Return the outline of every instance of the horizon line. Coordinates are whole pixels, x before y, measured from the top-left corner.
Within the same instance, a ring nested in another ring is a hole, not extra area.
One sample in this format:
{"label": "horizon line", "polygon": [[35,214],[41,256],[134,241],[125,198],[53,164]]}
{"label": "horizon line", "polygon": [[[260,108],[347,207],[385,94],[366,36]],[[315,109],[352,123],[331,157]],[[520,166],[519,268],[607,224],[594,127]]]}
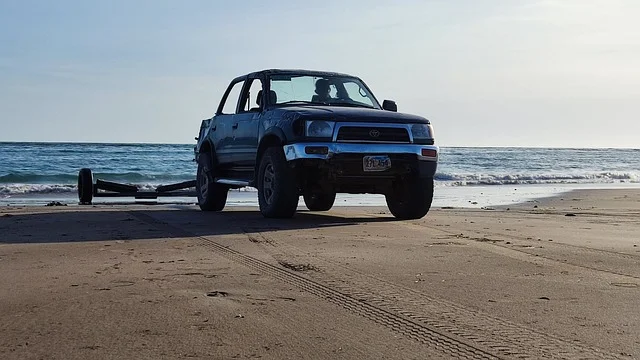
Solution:
{"label": "horizon line", "polygon": [[[592,146],[588,147],[570,146],[533,146],[511,145],[477,145],[473,146],[459,145],[446,145],[434,144],[437,146],[445,148],[519,148],[542,149],[594,149],[604,150],[608,149],[627,150],[640,150],[640,147],[626,147],[604,146]],[[89,141],[10,141],[0,140],[0,144],[85,144],[108,145],[189,145],[196,145],[196,143],[164,142],[111,142]]]}

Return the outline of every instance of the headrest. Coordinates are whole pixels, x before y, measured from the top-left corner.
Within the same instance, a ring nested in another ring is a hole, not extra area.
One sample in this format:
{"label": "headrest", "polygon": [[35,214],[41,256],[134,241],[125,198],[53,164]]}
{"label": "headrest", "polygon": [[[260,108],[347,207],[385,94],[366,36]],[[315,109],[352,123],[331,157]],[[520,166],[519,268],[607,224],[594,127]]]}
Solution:
{"label": "headrest", "polygon": [[[269,95],[270,93],[270,98],[269,100],[270,104],[274,104],[277,103],[277,95],[275,91],[271,90],[270,89]],[[262,100],[262,95],[263,93],[261,89],[257,94],[256,99],[256,104],[259,106],[261,106]]]}
{"label": "headrest", "polygon": [[270,91],[270,104],[276,104],[277,102],[277,95],[275,91],[271,90]]}

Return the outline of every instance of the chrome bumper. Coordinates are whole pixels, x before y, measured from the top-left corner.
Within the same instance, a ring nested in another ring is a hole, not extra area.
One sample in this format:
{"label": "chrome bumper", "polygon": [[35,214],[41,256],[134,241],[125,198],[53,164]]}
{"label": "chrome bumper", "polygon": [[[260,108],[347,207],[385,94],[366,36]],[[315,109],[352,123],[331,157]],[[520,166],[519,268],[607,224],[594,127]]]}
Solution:
{"label": "chrome bumper", "polygon": [[[437,154],[439,150],[438,146],[430,145],[406,144],[371,144],[349,143],[321,143],[312,142],[308,143],[298,143],[286,145],[283,148],[287,161],[291,161],[299,159],[318,159],[327,160],[335,155],[342,154],[353,154],[374,155],[378,154],[382,155],[389,154],[415,154],[419,160],[437,162],[437,157],[430,157],[422,156],[422,149],[435,150]],[[305,151],[307,146],[316,148],[319,147],[328,147],[328,154],[310,154]]]}

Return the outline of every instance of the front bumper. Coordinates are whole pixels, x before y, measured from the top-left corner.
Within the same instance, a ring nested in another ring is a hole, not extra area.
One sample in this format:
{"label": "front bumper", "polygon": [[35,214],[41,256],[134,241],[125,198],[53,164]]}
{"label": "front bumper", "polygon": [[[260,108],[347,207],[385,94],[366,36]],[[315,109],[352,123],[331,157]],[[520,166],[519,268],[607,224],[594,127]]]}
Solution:
{"label": "front bumper", "polygon": [[[287,161],[303,159],[310,159],[329,160],[337,155],[348,154],[377,155],[408,154],[415,155],[419,161],[437,162],[439,150],[438,146],[430,145],[406,144],[386,144],[354,143],[340,143],[330,142],[322,143],[311,142],[307,143],[299,143],[284,145],[284,151]],[[307,147],[316,149],[326,147],[327,153],[309,153]],[[435,152],[435,156],[423,156],[423,150],[428,150]]]}
{"label": "front bumper", "polygon": [[[392,180],[400,176],[411,175],[421,177],[435,177],[439,147],[432,145],[404,144],[382,144],[338,143],[329,142],[325,143],[308,142],[285,145],[284,149],[285,157],[292,166],[302,168],[307,175],[318,176],[326,175],[336,183],[343,184],[355,184],[362,185],[368,182],[380,184],[380,180]],[[367,172],[363,170],[363,157],[368,155],[388,155],[392,164],[390,169],[377,172]],[[320,153],[316,151],[322,148],[326,151]],[[423,156],[424,152],[431,156]],[[313,172],[318,169],[321,173]]]}

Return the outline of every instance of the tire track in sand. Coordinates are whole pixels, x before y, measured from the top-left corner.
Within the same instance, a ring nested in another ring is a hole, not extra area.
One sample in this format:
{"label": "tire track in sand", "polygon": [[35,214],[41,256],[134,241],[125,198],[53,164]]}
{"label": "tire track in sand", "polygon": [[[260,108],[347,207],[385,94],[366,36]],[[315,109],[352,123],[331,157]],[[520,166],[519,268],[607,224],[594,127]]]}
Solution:
{"label": "tire track in sand", "polygon": [[306,275],[362,302],[366,302],[443,332],[454,335],[463,341],[484,349],[502,358],[538,359],[542,358],[555,359],[620,359],[615,355],[571,340],[567,340],[514,323],[441,299],[436,298],[415,290],[364,273],[332,260],[309,255],[295,246],[279,242],[266,234],[258,232],[246,232],[252,242],[262,245],[263,250],[279,262],[287,261],[308,264],[318,272],[307,272]]}
{"label": "tire track in sand", "polygon": [[215,241],[209,236],[198,236],[185,229],[172,225],[141,212],[130,213],[146,223],[163,228],[177,236],[194,238],[201,245],[224,257],[306,291],[393,330],[443,353],[458,358],[483,359],[506,358],[537,359],[541,358],[558,359],[619,359],[620,357],[591,347],[531,329],[440,299],[359,272],[327,259],[312,258],[296,247],[280,243],[260,232],[247,232],[247,238],[280,262],[289,257],[306,258],[318,272],[307,272],[304,276],[231,249]]}
{"label": "tire track in sand", "polygon": [[[397,221],[392,223],[412,229],[428,229],[434,231],[440,232],[452,238],[458,238],[473,241],[482,246],[502,249],[504,254],[510,252],[547,260],[555,263],[577,267],[592,271],[610,274],[633,279],[640,279],[640,276],[623,272],[619,270],[603,268],[606,262],[601,263],[593,262],[589,265],[564,258],[559,258],[544,252],[536,251],[537,242],[526,237],[513,234],[507,234],[496,232],[468,230],[457,231],[453,231],[432,226],[422,223],[418,223],[403,221]],[[586,247],[582,246],[552,242],[545,242],[545,247],[556,249],[558,253],[579,252],[618,259],[632,262],[626,269],[638,269],[637,265],[640,258],[636,255]],[[530,248],[518,248],[505,244],[510,240],[517,240],[533,244]],[[385,216],[370,214],[366,214],[372,218],[385,218]],[[497,239],[487,239],[487,233],[491,236],[498,237]],[[459,236],[465,233],[472,234],[472,235]]]}
{"label": "tire track in sand", "polygon": [[406,317],[390,311],[371,303],[361,301],[332,287],[313,280],[279,266],[276,266],[224,246],[208,237],[195,235],[187,230],[157,219],[145,213],[139,212],[129,212],[134,216],[144,222],[162,229],[176,236],[196,239],[199,244],[228,259],[272,277],[302,290],[320,297],[353,313],[361,316],[386,327],[404,336],[424,344],[433,349],[453,358],[468,359],[499,359],[499,357],[482,349],[461,341],[453,336],[432,328]]}

